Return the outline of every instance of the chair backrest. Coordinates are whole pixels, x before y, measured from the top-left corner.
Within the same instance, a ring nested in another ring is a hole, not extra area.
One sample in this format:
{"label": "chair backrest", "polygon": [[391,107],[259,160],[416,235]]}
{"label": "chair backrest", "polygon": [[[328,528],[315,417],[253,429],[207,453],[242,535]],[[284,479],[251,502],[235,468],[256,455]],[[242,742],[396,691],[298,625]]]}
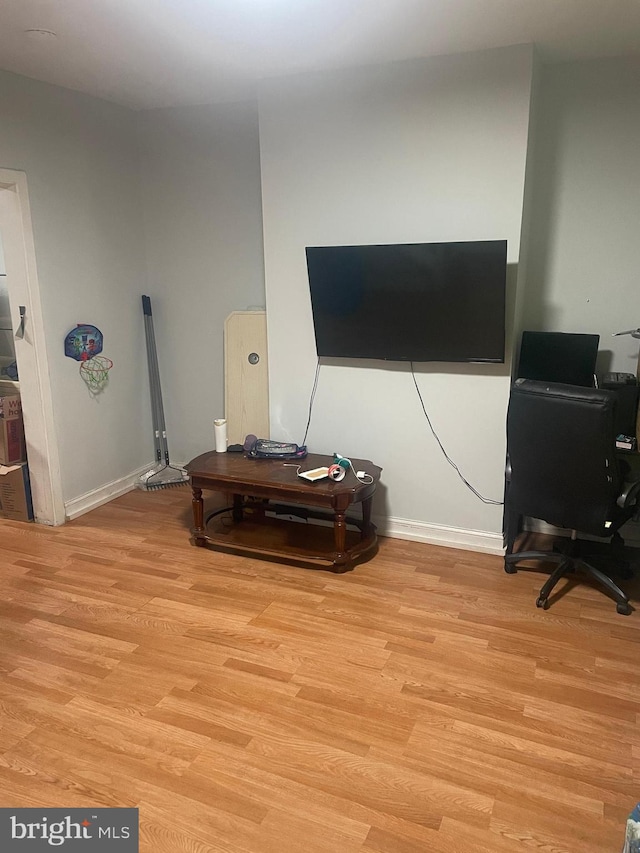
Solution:
{"label": "chair backrest", "polygon": [[616,515],[616,500],[621,490],[621,477],[615,450],[614,412],[615,396],[611,392],[597,389],[520,379],[512,387],[507,418],[507,447],[511,471],[507,498],[510,509],[522,515],[544,520],[555,526],[573,529],[599,536],[607,535],[605,524]]}

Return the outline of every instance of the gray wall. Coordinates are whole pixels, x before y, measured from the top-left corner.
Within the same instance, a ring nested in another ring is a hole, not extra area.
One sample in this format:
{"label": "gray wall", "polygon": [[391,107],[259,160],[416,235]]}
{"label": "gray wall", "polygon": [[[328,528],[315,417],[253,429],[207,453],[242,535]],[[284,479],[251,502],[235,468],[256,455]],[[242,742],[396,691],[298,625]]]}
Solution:
{"label": "gray wall", "polygon": [[[145,349],[138,303],[144,275],[144,258],[138,184],[138,159],[133,112],[100,100],[0,71],[0,167],[26,171],[28,182],[57,432],[59,442],[63,493],[67,501],[131,473],[151,458],[152,443],[138,425],[148,420],[149,406],[146,391]],[[66,333],[80,322],[98,325],[105,337],[104,353],[115,360],[107,391],[93,400],[78,373],[78,363],[63,356],[63,343]]]}
{"label": "gray wall", "polygon": [[[172,456],[182,462],[212,446],[212,419],[223,415],[223,323],[231,311],[264,304],[259,150],[256,104],[238,104],[136,113],[100,100],[15,75],[0,72],[0,166],[27,172],[62,475],[65,503],[130,475],[153,460],[147,365],[140,297],[144,292],[152,295]],[[78,373],[78,363],[63,356],[63,337],[78,323],[95,323],[105,335],[104,353],[115,361],[108,388],[93,400]]]}
{"label": "gray wall", "polygon": [[[519,260],[533,56],[527,47],[404,63],[356,71],[301,76],[266,82],[259,100],[267,306],[269,333],[271,436],[302,441],[316,360],[304,247],[314,245],[506,239],[512,274]],[[384,488],[377,496],[377,514],[391,517],[392,530],[416,538],[501,547],[501,507],[483,504],[467,489],[443,457],[427,425],[407,365],[349,361],[322,365],[308,441],[311,450],[369,459],[383,467]],[[502,500],[505,451],[504,422],[510,382],[510,366],[431,364],[419,365],[419,381],[430,416],[447,449],[467,477],[486,497]]]}
{"label": "gray wall", "polygon": [[233,311],[264,305],[264,286],[257,104],[242,103],[148,111],[137,114],[141,159],[141,184],[147,258],[148,290],[152,299],[171,455],[182,463],[213,447],[213,419],[224,415],[223,327],[225,318]]}
{"label": "gray wall", "polygon": [[533,212],[528,280],[524,311],[525,329],[600,333],[599,373],[610,370],[635,373],[639,343],[628,336],[613,338],[612,333],[640,326],[640,58],[622,58],[548,66],[542,70],[536,126],[533,177]]}

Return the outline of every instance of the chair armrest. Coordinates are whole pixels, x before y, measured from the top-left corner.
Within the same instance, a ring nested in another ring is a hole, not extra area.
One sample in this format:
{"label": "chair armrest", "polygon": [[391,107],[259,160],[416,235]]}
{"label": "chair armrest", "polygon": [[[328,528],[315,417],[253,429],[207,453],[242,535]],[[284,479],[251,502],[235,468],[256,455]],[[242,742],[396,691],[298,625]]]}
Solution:
{"label": "chair armrest", "polygon": [[640,490],[640,479],[630,481],[625,481],[623,484],[623,489],[616,502],[619,507],[626,508],[634,504]]}

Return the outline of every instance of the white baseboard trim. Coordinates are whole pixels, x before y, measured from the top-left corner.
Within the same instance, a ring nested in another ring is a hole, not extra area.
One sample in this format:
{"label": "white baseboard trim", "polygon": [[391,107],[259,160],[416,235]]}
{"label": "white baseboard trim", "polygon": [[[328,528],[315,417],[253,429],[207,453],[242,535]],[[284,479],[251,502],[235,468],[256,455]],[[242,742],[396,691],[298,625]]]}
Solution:
{"label": "white baseboard trim", "polygon": [[151,462],[132,473],[84,494],[65,503],[65,515],[67,520],[72,520],[134,489],[140,476],[155,464]]}
{"label": "white baseboard trim", "polygon": [[459,549],[499,555],[503,555],[505,551],[502,534],[485,531],[471,530],[432,524],[409,519],[377,517],[373,519],[378,529],[378,535],[421,542]]}
{"label": "white baseboard trim", "polygon": [[[379,516],[373,519],[377,527],[379,535],[466,550],[499,555],[503,555],[505,550],[501,533],[465,529],[440,525],[409,519]],[[72,520],[132,490],[141,475],[152,467],[153,463],[149,463],[128,475],[91,491],[65,503],[65,516],[67,520]],[[570,535],[568,531],[554,527],[540,520],[528,518],[525,526],[527,530],[558,536]],[[622,528],[622,535],[626,544],[640,548],[640,523],[631,520]]]}

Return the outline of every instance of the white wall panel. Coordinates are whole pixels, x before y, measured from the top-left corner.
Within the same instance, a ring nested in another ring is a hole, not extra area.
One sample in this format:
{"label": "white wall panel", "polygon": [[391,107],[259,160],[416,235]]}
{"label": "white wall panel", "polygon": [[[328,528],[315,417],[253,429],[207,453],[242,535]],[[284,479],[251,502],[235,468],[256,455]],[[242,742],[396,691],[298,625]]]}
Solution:
{"label": "white wall panel", "polygon": [[[532,50],[523,47],[348,71],[266,81],[260,98],[260,130],[272,437],[302,441],[316,358],[304,249],[309,245],[508,239],[511,290],[515,284],[520,242],[532,74]],[[384,469],[375,512],[381,515],[494,534],[501,529],[501,508],[483,504],[467,490],[441,454],[427,426],[406,364],[351,361],[322,364],[308,442],[310,450],[369,458]],[[510,380],[509,352],[505,366],[419,364],[418,380],[436,430],[467,478],[488,497],[502,500],[505,447],[504,423]]]}

